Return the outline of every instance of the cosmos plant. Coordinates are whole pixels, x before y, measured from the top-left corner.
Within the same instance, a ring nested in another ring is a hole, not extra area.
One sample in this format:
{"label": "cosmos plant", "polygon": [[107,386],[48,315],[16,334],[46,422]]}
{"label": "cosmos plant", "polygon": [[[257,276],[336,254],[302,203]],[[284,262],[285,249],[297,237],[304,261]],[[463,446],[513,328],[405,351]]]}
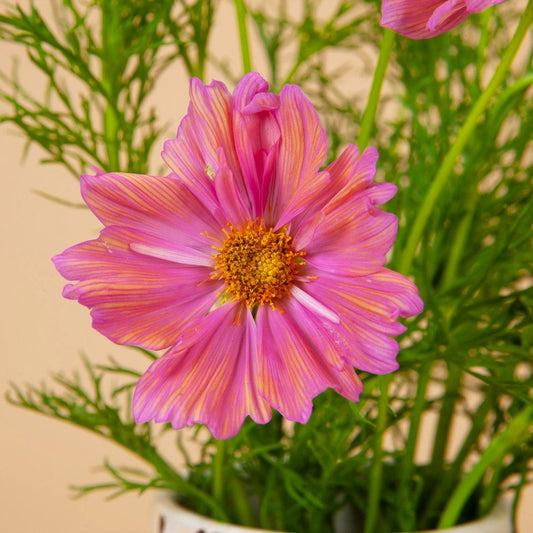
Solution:
{"label": "cosmos plant", "polygon": [[268,91],[267,83],[258,73],[249,73],[238,84],[232,95],[221,81],[205,85],[193,78],[190,85],[191,104],[175,138],[166,142],[162,155],[171,172],[165,177],[110,172],[82,178],[82,196],[89,207],[105,226],[98,239],[76,245],[53,259],[58,271],[70,281],[63,294],[90,308],[95,328],[114,342],[168,351],[150,366],[137,385],[133,401],[136,421],[171,422],[176,429],[196,423],[206,424],[217,439],[235,435],[247,415],[260,424],[270,421],[272,407],[289,420],[305,423],[311,414],[313,397],[330,387],[349,400],[357,401],[363,385],[353,368],[380,375],[396,370],[398,345],[392,337],[406,330],[396,319],[420,314],[423,306],[414,284],[405,277],[384,267],[385,257],[395,239],[398,218],[376,207],[393,197],[397,187],[387,183],[372,184],[378,153],[371,147],[361,154],[356,146],[350,144],[338,158],[322,171],[327,150],[326,136],[315,110],[298,86],[285,85],[278,96]]}
{"label": "cosmos plant", "polygon": [[[83,374],[58,372],[50,385],[11,387],[7,399],[17,406],[77,425],[128,450],[145,463],[146,471],[104,461],[105,481],[76,486],[78,495],[104,490],[113,495],[156,488],[172,491],[187,508],[222,521],[277,531],[332,532],[340,509],[353,509],[365,533],[442,529],[486,515],[502,493],[512,488],[515,509],[530,475],[533,411],[531,246],[533,219],[531,188],[532,64],[530,29],[533,22],[533,0],[508,2],[461,0],[331,2],[324,0],[281,2],[145,0],[128,4],[106,0],[75,2],[52,2],[59,17],[49,22],[40,6],[10,7],[0,14],[0,40],[22,47],[47,85],[41,97],[17,78],[17,69],[0,75],[0,100],[7,110],[0,120],[15,127],[53,163],[81,178],[82,198],[104,226],[98,238],[75,245],[53,259],[58,270],[68,281],[63,294],[89,308],[96,330],[127,349],[115,348],[106,363],[88,353]],[[151,108],[165,68],[190,81],[190,105],[176,135],[163,145],[164,170],[154,172],[152,150],[172,119],[174,98]],[[233,4],[242,61],[215,43],[219,8]],[[460,28],[433,42],[418,41],[447,31],[483,9]],[[177,444],[171,458],[159,444],[168,436]],[[220,81],[204,84],[212,76],[231,81],[231,93]],[[43,196],[72,205],[43,186]],[[420,442],[428,443],[428,456],[420,464]],[[454,431],[458,417],[467,422],[464,433]],[[253,71],[260,65],[269,84]],[[187,469],[175,469],[174,458]]]}

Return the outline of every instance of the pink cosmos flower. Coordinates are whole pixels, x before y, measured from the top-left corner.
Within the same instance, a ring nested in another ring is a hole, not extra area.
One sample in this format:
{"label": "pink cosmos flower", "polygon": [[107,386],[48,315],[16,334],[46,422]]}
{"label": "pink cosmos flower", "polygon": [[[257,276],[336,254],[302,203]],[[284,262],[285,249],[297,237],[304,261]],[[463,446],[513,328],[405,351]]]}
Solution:
{"label": "pink cosmos flower", "polygon": [[466,19],[470,14],[479,12],[493,5],[500,3],[506,0],[383,0],[381,25],[412,39],[425,39],[430,38],[450,30]]}
{"label": "pink cosmos flower", "polygon": [[191,80],[189,109],[175,137],[165,143],[162,155],[171,172],[166,177],[117,173],[81,176],[82,198],[105,226],[98,238],[71,247],[52,260],[61,274],[73,283],[66,285],[63,295],[90,308],[94,327],[114,342],[168,351],[150,366],[136,387],[132,406],[136,422],[171,422],[176,429],[196,423],[205,423],[217,439],[236,435],[246,415],[261,424],[270,421],[272,407],[289,420],[305,423],[311,414],[313,397],[330,387],[355,402],[363,387],[353,368],[379,374],[396,370],[398,345],[391,337],[406,330],[396,319],[419,314],[423,306],[413,282],[383,266],[397,230],[397,217],[376,208],[396,194],[393,184],[372,184],[378,152],[372,147],[360,155],[355,145],[348,146],[339,158],[321,171],[328,145],[316,111],[297,86],[286,85],[279,95],[267,92],[267,83],[255,72],[242,78],[232,95],[218,80],[206,86],[196,79]]}

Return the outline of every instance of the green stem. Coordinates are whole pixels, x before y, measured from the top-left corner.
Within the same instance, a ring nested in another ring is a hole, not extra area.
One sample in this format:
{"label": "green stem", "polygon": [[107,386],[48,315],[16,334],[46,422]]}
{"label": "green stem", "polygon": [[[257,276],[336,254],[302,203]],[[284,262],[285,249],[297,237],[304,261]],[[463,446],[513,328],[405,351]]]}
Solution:
{"label": "green stem", "polygon": [[477,47],[476,74],[476,81],[479,87],[481,87],[481,78],[483,66],[486,61],[486,54],[487,52],[489,39],[492,32],[489,29],[489,23],[493,16],[490,10],[485,10],[479,14],[481,22],[481,33],[478,46]]}
{"label": "green stem", "polygon": [[426,408],[426,392],[430,380],[432,363],[423,366],[418,374],[418,381],[416,385],[416,392],[413,407],[410,414],[409,420],[410,424],[404,452],[402,456],[401,462],[399,498],[406,503],[400,507],[403,511],[399,525],[406,531],[412,530],[416,523],[415,506],[413,505],[413,496],[412,491],[415,468],[415,454],[421,420]]}
{"label": "green stem", "polygon": [[383,436],[387,427],[388,415],[388,385],[390,380],[390,376],[378,376],[379,390],[379,395],[377,409],[376,432],[375,432],[373,449],[374,453],[370,472],[367,509],[365,516],[364,533],[372,533],[376,530],[378,519],[382,482],[383,462],[384,453],[383,444]]}
{"label": "green stem", "polygon": [[529,0],[528,4],[522,15],[515,33],[503,54],[499,64],[491,80],[472,108],[449,151],[446,155],[437,173],[433,182],[425,195],[425,199],[418,212],[413,224],[401,257],[399,270],[405,274],[409,273],[419,243],[428,220],[441,193],[444,188],[458,158],[475,129],[480,118],[491,102],[492,98],[504,79],[526,33],[533,21],[533,0]]}
{"label": "green stem", "polygon": [[502,478],[506,478],[504,471],[506,466],[504,462],[498,462],[500,463],[494,464],[490,479],[483,488],[482,494],[480,498],[479,515],[481,517],[487,514],[493,507],[501,491]]}
{"label": "green stem", "polygon": [[452,419],[455,412],[455,407],[459,394],[459,390],[461,385],[462,373],[461,368],[452,363],[448,363],[448,375],[446,381],[446,387],[444,396],[440,410],[434,441],[431,463],[433,470],[442,469],[445,459],[445,455],[449,440],[452,423]]}
{"label": "green stem", "polygon": [[[441,289],[446,290],[452,287],[456,281],[461,264],[463,253],[468,244],[471,229],[475,216],[479,195],[476,194],[477,182],[472,181],[466,202],[466,212],[459,225],[448,258],[444,271]],[[533,72],[517,80],[502,91],[491,109],[490,114],[498,120],[498,116],[510,98],[512,98],[516,93],[521,92],[528,88],[533,82]]]}
{"label": "green stem", "polygon": [[104,128],[104,139],[107,155],[108,170],[120,170],[119,165],[119,153],[120,149],[118,136],[119,126],[116,106],[118,98],[117,91],[117,73],[116,62],[119,55],[119,44],[120,26],[118,16],[118,10],[114,3],[109,0],[105,0],[102,5],[102,49],[103,53],[102,62],[102,85],[104,86],[106,94],[106,105],[103,118]]}
{"label": "green stem", "polygon": [[440,482],[433,487],[428,498],[422,514],[419,518],[417,526],[424,530],[433,527],[442,510],[446,501],[460,477],[465,462],[486,427],[486,418],[492,407],[492,403],[494,399],[488,395],[477,409],[475,416],[472,417],[472,425],[468,434],[465,438],[459,451],[450,465],[446,470],[440,470],[439,476]]}
{"label": "green stem", "polygon": [[377,108],[380,98],[382,86],[390,59],[395,38],[395,34],[392,30],[385,28],[380,48],[379,55],[366,107],[362,117],[357,144],[362,152],[367,146],[375,124],[375,119]]}
{"label": "green stem", "polygon": [[503,109],[510,99],[514,97],[516,93],[522,92],[529,88],[533,83],[533,72],[529,72],[522,77],[516,80],[513,84],[506,87],[499,96],[493,108],[491,108],[491,113],[494,117],[498,117],[499,113],[501,113]]}
{"label": "green stem", "polygon": [[229,479],[228,486],[228,494],[237,519],[239,524],[248,527],[253,527],[257,524],[251,507],[249,495],[246,490],[241,481],[234,476]]}
{"label": "green stem", "polygon": [[[106,437],[125,447],[127,450],[132,451],[153,466],[156,470],[167,483],[167,488],[182,495],[201,502],[205,505],[209,507],[215,519],[222,521],[229,521],[224,507],[195,485],[182,479],[174,470],[158,453],[152,446],[149,450],[136,451],[131,447],[115,438]],[[102,436],[107,437],[103,433]]]}
{"label": "green stem", "polygon": [[226,455],[227,446],[225,440],[216,440],[216,452],[213,461],[213,498],[219,505],[224,506],[224,491],[225,487],[224,466]]}
{"label": "green stem", "polygon": [[531,420],[533,416],[533,405],[528,405],[519,415],[514,417],[503,431],[494,437],[483,453],[480,459],[464,477],[453,492],[441,517],[438,525],[440,529],[451,527],[455,525],[466,502],[487,471],[500,463],[508,452],[510,448],[518,446],[521,442],[529,437]]}
{"label": "green stem", "polygon": [[237,18],[241,52],[242,56],[243,70],[245,74],[252,71],[250,51],[246,22],[246,9],[243,0],[234,0]]}
{"label": "green stem", "polygon": [[458,227],[455,237],[444,271],[442,285],[442,290],[446,290],[453,286],[457,278],[459,269],[464,251],[469,241],[470,233],[475,214],[477,203],[479,196],[476,194],[470,194],[466,201],[466,206],[467,212],[463,217]]}

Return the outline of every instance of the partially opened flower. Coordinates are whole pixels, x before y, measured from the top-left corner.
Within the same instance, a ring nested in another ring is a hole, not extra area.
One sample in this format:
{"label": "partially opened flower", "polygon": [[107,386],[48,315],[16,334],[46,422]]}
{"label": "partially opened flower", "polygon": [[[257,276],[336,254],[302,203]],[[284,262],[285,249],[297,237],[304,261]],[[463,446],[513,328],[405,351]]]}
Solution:
{"label": "partially opened flower", "polygon": [[175,138],[166,142],[162,155],[171,172],[164,177],[116,173],[82,177],[81,188],[86,203],[105,226],[98,238],[74,246],[53,259],[61,275],[75,283],[66,285],[64,295],[90,308],[95,328],[115,342],[168,351],[151,365],[136,386],[133,411],[136,421],[169,421],[176,428],[197,423],[206,424],[217,439],[236,435],[246,415],[261,424],[270,420],[272,407],[288,419],[305,423],[311,414],[313,397],[330,387],[355,402],[363,388],[354,368],[378,374],[396,370],[398,345],[391,337],[406,330],[396,319],[418,314],[423,306],[413,282],[383,266],[397,230],[397,217],[376,208],[396,194],[393,184],[372,184],[378,152],[371,148],[360,154],[355,145],[348,146],[338,159],[321,171],[328,145],[315,110],[298,87],[288,85],[277,95],[267,92],[267,84],[256,72],[243,77],[232,96],[220,81],[205,85],[195,78],[190,82],[191,104]]}
{"label": "partially opened flower", "polygon": [[383,0],[381,25],[412,39],[423,39],[430,38],[450,30],[462,22],[470,15],[481,11],[493,5],[500,3],[506,0]]}

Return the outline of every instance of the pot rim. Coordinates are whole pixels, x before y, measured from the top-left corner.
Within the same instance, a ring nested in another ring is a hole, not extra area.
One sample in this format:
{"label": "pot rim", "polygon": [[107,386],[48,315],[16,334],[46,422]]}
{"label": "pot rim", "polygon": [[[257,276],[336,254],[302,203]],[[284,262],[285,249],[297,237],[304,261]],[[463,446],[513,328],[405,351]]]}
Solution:
{"label": "pot rim", "polygon": [[[176,501],[175,494],[169,491],[157,491],[156,496],[156,506],[159,511],[158,519],[163,516],[170,522],[178,522],[175,516],[180,515],[179,522],[181,526],[190,527],[192,532],[204,529],[208,533],[291,533],[243,526],[221,522],[201,515],[182,506]],[[454,526],[450,528],[439,530],[439,533],[504,533],[513,531],[511,517],[511,502],[505,495],[501,495],[492,509],[487,515],[476,520]],[[423,530],[416,533],[434,533],[438,530]],[[160,525],[158,532],[164,531]]]}

